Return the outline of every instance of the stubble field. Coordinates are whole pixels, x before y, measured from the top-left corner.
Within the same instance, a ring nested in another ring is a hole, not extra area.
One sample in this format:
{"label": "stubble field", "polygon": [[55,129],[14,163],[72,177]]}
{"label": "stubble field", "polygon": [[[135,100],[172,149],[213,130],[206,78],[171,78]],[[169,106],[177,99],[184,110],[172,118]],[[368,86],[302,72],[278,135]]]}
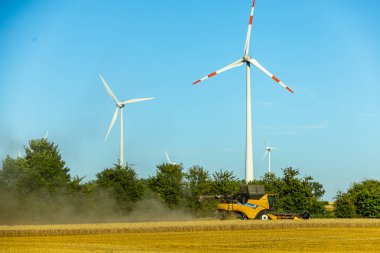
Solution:
{"label": "stubble field", "polygon": [[217,220],[207,221],[163,222],[133,223],[81,224],[59,225],[5,226],[0,226],[0,252],[232,252],[368,252],[380,252],[380,220],[356,219],[345,220],[327,219],[326,220],[274,221],[243,221],[237,220],[221,221]]}

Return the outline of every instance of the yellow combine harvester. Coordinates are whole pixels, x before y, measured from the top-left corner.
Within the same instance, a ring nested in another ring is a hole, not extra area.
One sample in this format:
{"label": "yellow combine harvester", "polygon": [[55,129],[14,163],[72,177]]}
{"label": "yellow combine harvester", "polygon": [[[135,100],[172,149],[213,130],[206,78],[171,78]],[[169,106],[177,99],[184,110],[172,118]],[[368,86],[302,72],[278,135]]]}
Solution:
{"label": "yellow combine harvester", "polygon": [[264,186],[260,185],[248,185],[246,186],[242,186],[238,194],[225,196],[216,196],[220,201],[217,208],[222,219],[226,219],[230,217],[236,217],[242,219],[256,219],[265,220],[272,219],[270,220],[289,219],[295,220],[300,219],[308,219],[310,216],[308,212],[304,212],[299,214],[292,213],[276,212],[273,210],[275,205],[275,195],[271,194],[266,194]]}

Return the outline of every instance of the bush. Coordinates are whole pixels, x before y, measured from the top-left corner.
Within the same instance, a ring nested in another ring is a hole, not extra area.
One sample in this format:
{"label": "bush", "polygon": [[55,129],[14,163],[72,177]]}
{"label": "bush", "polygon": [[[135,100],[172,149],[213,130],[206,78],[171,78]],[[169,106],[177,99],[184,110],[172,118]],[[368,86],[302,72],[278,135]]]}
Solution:
{"label": "bush", "polygon": [[361,182],[352,184],[346,193],[339,191],[336,196],[335,209],[335,216],[342,218],[358,217],[375,218],[380,218],[380,181],[367,179]]}

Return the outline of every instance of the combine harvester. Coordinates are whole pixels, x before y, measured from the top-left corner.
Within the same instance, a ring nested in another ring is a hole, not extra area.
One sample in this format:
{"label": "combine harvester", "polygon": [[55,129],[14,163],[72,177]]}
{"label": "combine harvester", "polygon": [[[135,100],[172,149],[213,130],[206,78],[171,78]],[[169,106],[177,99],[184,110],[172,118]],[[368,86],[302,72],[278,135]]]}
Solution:
{"label": "combine harvester", "polygon": [[276,199],[274,194],[266,194],[264,186],[260,185],[247,185],[241,187],[239,193],[234,195],[228,195],[224,196],[218,195],[214,197],[220,200],[220,202],[217,206],[218,211],[221,219],[235,218],[246,219],[272,220],[289,219],[293,220],[304,219],[310,219],[310,214],[306,211],[298,214],[285,212],[278,212],[274,211]]}

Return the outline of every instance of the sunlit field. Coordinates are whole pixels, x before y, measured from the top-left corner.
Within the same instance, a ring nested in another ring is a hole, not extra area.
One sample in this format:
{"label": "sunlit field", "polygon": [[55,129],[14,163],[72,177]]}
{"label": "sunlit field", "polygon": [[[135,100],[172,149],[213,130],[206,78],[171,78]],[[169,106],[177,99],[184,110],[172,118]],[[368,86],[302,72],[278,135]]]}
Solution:
{"label": "sunlit field", "polygon": [[373,252],[380,251],[380,220],[357,219],[349,220],[329,219],[331,220],[279,221],[242,221],[238,220],[224,221],[215,220],[211,221],[165,222],[134,223],[92,224],[64,225],[17,226],[0,226],[0,252],[229,252],[233,251],[240,252],[346,252]]}

